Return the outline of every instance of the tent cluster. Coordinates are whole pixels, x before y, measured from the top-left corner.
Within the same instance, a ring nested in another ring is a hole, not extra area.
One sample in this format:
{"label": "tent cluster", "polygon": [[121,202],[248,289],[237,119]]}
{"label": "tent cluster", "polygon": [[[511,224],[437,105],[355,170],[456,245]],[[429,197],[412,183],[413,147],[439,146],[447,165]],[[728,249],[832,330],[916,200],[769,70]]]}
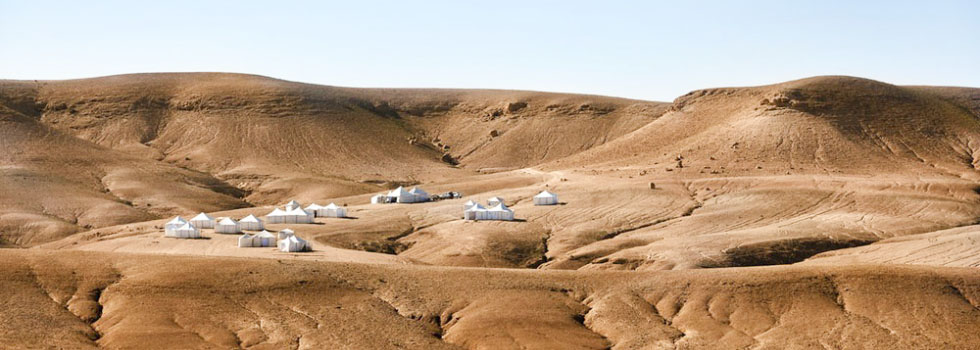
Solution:
{"label": "tent cluster", "polygon": [[272,212],[266,215],[266,217],[269,223],[310,224],[314,222],[314,214],[303,209],[297,201],[293,200],[285,205],[284,209],[275,208]]}
{"label": "tent cluster", "polygon": [[505,205],[503,199],[499,197],[492,197],[488,202],[489,209],[471,200],[464,204],[464,219],[477,221],[482,220],[489,220],[514,221],[514,212]]}
{"label": "tent cluster", "polygon": [[541,192],[533,197],[533,201],[534,205],[558,205],[558,196],[546,190]]}
{"label": "tent cluster", "polygon": [[324,217],[343,218],[347,217],[347,212],[345,208],[338,206],[334,203],[330,203],[329,205],[325,206],[321,206],[315,203],[313,203],[308,206],[304,210],[310,213],[313,213],[315,217]]}
{"label": "tent cluster", "polygon": [[216,219],[203,212],[189,220],[186,220],[178,216],[164,225],[165,237],[182,238],[200,238],[201,234],[200,229],[207,228],[213,228],[215,233],[234,234],[241,233],[243,230],[254,231],[264,230],[264,222],[253,215],[249,215],[239,221],[227,217]]}
{"label": "tent cluster", "polygon": [[264,230],[254,235],[246,233],[239,237],[238,247],[242,248],[251,247],[275,247],[284,252],[298,252],[311,251],[312,247],[307,241],[295,235],[294,231],[288,228],[280,231],[275,236],[271,232]]}
{"label": "tent cluster", "polygon": [[401,186],[386,193],[374,195],[371,199],[371,203],[374,204],[399,203],[409,203],[426,202],[430,200],[429,194],[423,190],[417,187],[413,187],[408,190]]}

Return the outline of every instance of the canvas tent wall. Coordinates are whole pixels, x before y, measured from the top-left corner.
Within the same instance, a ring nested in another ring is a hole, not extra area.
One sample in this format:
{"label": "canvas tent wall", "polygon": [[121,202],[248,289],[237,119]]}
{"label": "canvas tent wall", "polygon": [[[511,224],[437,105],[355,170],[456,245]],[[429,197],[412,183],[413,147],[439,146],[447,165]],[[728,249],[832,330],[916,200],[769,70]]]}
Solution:
{"label": "canvas tent wall", "polygon": [[496,197],[491,197],[487,202],[488,206],[493,207],[498,205],[504,203],[504,199],[502,197],[498,197],[494,196]]}
{"label": "canvas tent wall", "polygon": [[285,252],[297,252],[310,251],[311,247],[308,242],[296,236],[291,236],[288,238],[282,240],[278,242],[278,247],[280,251]]}
{"label": "canvas tent wall", "polygon": [[254,216],[250,214],[244,218],[239,221],[240,229],[245,230],[256,231],[264,229],[264,225],[263,221]]}
{"label": "canvas tent wall", "polygon": [[429,194],[425,191],[421,189],[416,186],[417,187],[412,187],[408,192],[412,194],[414,196],[415,202],[421,202],[428,201],[430,198]]}
{"label": "canvas tent wall", "polygon": [[173,219],[164,225],[165,232],[165,236],[172,237],[177,237],[175,229],[179,228],[188,222],[179,216],[178,216]]}
{"label": "canvas tent wall", "polygon": [[174,230],[174,238],[201,238],[200,232],[197,228],[190,223],[185,223],[184,225]]}
{"label": "canvas tent wall", "polygon": [[345,208],[338,206],[334,203],[331,203],[326,206],[321,207],[318,212],[316,216],[325,217],[342,218],[347,217],[347,212]]}
{"label": "canvas tent wall", "polygon": [[200,229],[205,228],[214,228],[215,224],[215,218],[211,217],[205,213],[201,212],[196,216],[190,219],[189,222],[196,227]]}
{"label": "canvas tent wall", "polygon": [[252,240],[252,246],[257,247],[272,247],[276,245],[277,240],[275,235],[267,231],[263,230],[254,236]]}
{"label": "canvas tent wall", "polygon": [[475,204],[464,210],[464,219],[469,220],[484,220],[486,217],[486,209],[481,205],[477,203],[473,203]]}
{"label": "canvas tent wall", "polygon": [[215,223],[215,232],[220,233],[231,234],[240,233],[241,231],[239,223],[234,220],[230,218],[224,218]]}
{"label": "canvas tent wall", "polygon": [[254,235],[248,233],[244,233],[246,234],[241,235],[238,240],[238,247],[241,248],[248,247],[252,247],[253,245]]}
{"label": "canvas tent wall", "polygon": [[534,205],[554,205],[558,204],[558,198],[556,194],[550,192],[545,190],[538,194],[533,197],[533,201]]}

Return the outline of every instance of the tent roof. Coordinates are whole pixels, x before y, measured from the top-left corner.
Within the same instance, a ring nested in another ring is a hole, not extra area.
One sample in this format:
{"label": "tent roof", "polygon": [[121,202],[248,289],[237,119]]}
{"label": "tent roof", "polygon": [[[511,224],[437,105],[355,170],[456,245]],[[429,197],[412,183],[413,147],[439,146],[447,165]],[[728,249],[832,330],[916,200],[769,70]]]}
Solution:
{"label": "tent roof", "polygon": [[499,211],[512,212],[512,210],[508,208],[502,203],[502,202],[498,204],[489,209],[491,211]]}
{"label": "tent roof", "polygon": [[258,222],[262,221],[250,213],[249,215],[238,221],[241,222]]}
{"label": "tent roof", "polygon": [[487,209],[478,203],[475,203],[475,204],[471,206],[467,209],[464,211],[474,211],[485,210]]}
{"label": "tent roof", "polygon": [[340,207],[335,204],[336,203],[331,203],[326,206],[322,208],[326,208],[331,209],[336,209]]}
{"label": "tent roof", "polygon": [[291,200],[285,205],[294,205],[298,206],[301,204],[295,200]]}
{"label": "tent roof", "polygon": [[196,229],[192,224],[188,222],[189,223],[183,223],[185,224],[178,228],[178,230],[196,230]]}
{"label": "tent roof", "polygon": [[546,190],[545,190],[534,196],[535,198],[548,197],[556,197],[556,195]]}
{"label": "tent roof", "polygon": [[471,206],[477,204],[477,203],[472,200],[468,200],[468,201],[463,204],[466,205]]}
{"label": "tent roof", "polygon": [[191,221],[203,221],[208,220],[206,221],[214,220],[214,218],[209,216],[205,213],[202,212],[198,214],[198,215],[191,219]]}
{"label": "tent roof", "polygon": [[504,201],[503,198],[496,196],[489,198],[488,201],[493,201],[493,200],[502,202]]}
{"label": "tent roof", "polygon": [[409,193],[418,194],[426,194],[428,193],[416,186],[414,186],[408,191]]}
{"label": "tent roof", "polygon": [[254,235],[247,233],[244,234],[240,237],[243,238],[250,238],[254,237]]}
{"label": "tent roof", "polygon": [[394,197],[398,197],[409,194],[411,193],[407,191],[401,186],[399,186],[399,187],[393,190],[388,193],[388,196]]}
{"label": "tent roof", "polygon": [[182,218],[183,217],[178,216],[173,219],[170,221],[166,223],[169,224],[183,224],[188,222]]}
{"label": "tent roof", "polygon": [[294,234],[294,231],[288,228],[278,231],[281,233],[285,233]]}
{"label": "tent roof", "polygon": [[323,206],[321,206],[315,203],[313,203],[311,204],[304,209],[311,210],[315,210],[323,208]]}
{"label": "tent roof", "polygon": [[278,208],[275,208],[272,212],[266,215],[267,216],[278,216],[285,215],[286,213],[286,212]]}
{"label": "tent roof", "polygon": [[274,238],[275,236],[270,232],[266,230],[262,230],[262,231],[254,235],[257,237],[269,237]]}
{"label": "tent roof", "polygon": [[302,208],[297,207],[293,209],[286,212],[286,214],[291,215],[301,215],[306,216],[311,214],[302,209]]}
{"label": "tent roof", "polygon": [[218,224],[223,225],[233,225],[237,224],[234,219],[228,218],[224,218],[218,222]]}

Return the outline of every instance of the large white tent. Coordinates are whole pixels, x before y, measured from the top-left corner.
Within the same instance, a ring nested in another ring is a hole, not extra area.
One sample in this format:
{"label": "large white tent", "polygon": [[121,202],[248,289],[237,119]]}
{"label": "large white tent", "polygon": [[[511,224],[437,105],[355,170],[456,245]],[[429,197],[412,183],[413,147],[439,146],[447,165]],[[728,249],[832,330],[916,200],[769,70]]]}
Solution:
{"label": "large white tent", "polygon": [[252,246],[257,247],[271,247],[275,246],[277,241],[275,235],[263,229],[262,231],[258,233],[253,237]]}
{"label": "large white tent", "polygon": [[226,217],[218,221],[215,225],[215,233],[222,233],[231,234],[240,233],[241,231],[239,223],[232,219]]}
{"label": "large white tent", "polygon": [[254,235],[247,233],[246,233],[239,237],[238,242],[238,247],[240,248],[249,247],[253,247]]}
{"label": "large white tent", "polygon": [[321,207],[321,208],[318,212],[318,216],[324,217],[328,217],[341,218],[347,217],[347,212],[345,208],[338,206],[334,203],[331,203],[326,206]]}
{"label": "large white tent", "polygon": [[286,239],[280,240],[278,243],[278,247],[280,251],[285,252],[299,252],[308,251],[312,250],[310,244],[306,241],[296,236],[291,236]]}
{"label": "large white tent", "polygon": [[284,223],[285,221],[286,212],[276,207],[273,211],[266,215],[266,220],[271,224]]}
{"label": "large white tent", "polygon": [[498,205],[504,203],[504,199],[501,197],[495,197],[497,196],[489,198],[487,202],[488,206],[493,207]]}
{"label": "large white tent", "polygon": [[190,223],[186,223],[180,227],[175,229],[173,237],[178,238],[201,238],[200,232],[197,228]]}
{"label": "large white tent", "polygon": [[382,203],[412,203],[429,201],[429,195],[423,190],[417,187],[407,190],[404,187],[400,186],[397,188],[390,191],[386,194],[377,195],[372,198],[371,202],[375,204]]}
{"label": "large white tent", "polygon": [[180,227],[189,222],[179,216],[178,216],[173,219],[164,225],[165,232],[165,236],[176,237],[175,230]]}
{"label": "large white tent", "polygon": [[295,235],[294,231],[288,228],[281,230],[278,233],[278,240],[281,240],[286,239]]}
{"label": "large white tent", "polygon": [[285,211],[289,211],[294,209],[297,208],[301,208],[301,204],[298,202],[294,200],[290,200],[285,206]]}
{"label": "large white tent", "polygon": [[311,204],[304,208],[305,211],[314,215],[314,217],[318,217],[323,216],[320,214],[320,210],[325,207],[315,203],[311,203]]}
{"label": "large white tent", "polygon": [[558,204],[558,196],[546,190],[541,192],[533,197],[533,201],[534,205],[554,205]]}
{"label": "large white tent", "polygon": [[214,218],[209,216],[205,213],[201,212],[196,216],[189,220],[191,224],[200,229],[203,228],[214,228],[216,222]]}
{"label": "large white tent", "polygon": [[256,231],[265,229],[263,221],[251,214],[244,218],[239,221],[240,228],[243,230],[249,230]]}
{"label": "large white tent", "polygon": [[487,208],[488,220],[497,220],[510,221],[514,220],[514,212],[510,209],[505,206],[504,203],[498,203],[498,204],[488,209]]}

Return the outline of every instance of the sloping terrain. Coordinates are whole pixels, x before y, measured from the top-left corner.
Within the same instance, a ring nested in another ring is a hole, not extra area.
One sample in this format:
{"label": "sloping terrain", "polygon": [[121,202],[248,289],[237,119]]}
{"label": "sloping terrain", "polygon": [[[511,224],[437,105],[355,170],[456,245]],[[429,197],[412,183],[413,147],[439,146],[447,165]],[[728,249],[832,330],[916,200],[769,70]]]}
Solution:
{"label": "sloping terrain", "polygon": [[[602,97],[525,92],[473,90],[417,90],[355,89],[311,85],[238,74],[191,73],[187,74],[144,74],[64,81],[0,81],[0,103],[7,113],[34,127],[50,129],[85,146],[77,152],[45,146],[46,139],[36,139],[34,151],[44,157],[89,157],[85,149],[99,149],[103,157],[141,169],[152,163],[177,175],[190,171],[219,180],[250,204],[274,204],[292,198],[308,200],[375,192],[401,184],[423,182],[469,175],[487,167],[491,171],[519,168],[566,156],[602,143],[644,125],[667,109],[665,104]],[[76,231],[72,224],[49,228],[44,238],[9,239],[20,244],[47,240]],[[54,172],[89,172],[66,161],[50,175],[36,169],[38,181],[56,182]],[[217,206],[183,206],[188,211],[227,209],[241,205],[224,203]],[[34,139],[19,128],[7,128],[5,136],[12,139]],[[25,206],[37,208],[42,196],[16,195]],[[154,191],[172,201],[182,201],[186,193]],[[8,158],[8,166],[21,167],[30,160]],[[159,213],[174,214],[172,210],[149,212],[141,218],[160,217]],[[25,215],[44,216],[43,210],[31,209]],[[92,222],[85,227],[101,227],[105,224]],[[136,218],[109,223],[141,221]],[[203,203],[197,197],[186,202]],[[8,226],[22,226],[24,220]],[[24,233],[7,233],[15,237]]]}

